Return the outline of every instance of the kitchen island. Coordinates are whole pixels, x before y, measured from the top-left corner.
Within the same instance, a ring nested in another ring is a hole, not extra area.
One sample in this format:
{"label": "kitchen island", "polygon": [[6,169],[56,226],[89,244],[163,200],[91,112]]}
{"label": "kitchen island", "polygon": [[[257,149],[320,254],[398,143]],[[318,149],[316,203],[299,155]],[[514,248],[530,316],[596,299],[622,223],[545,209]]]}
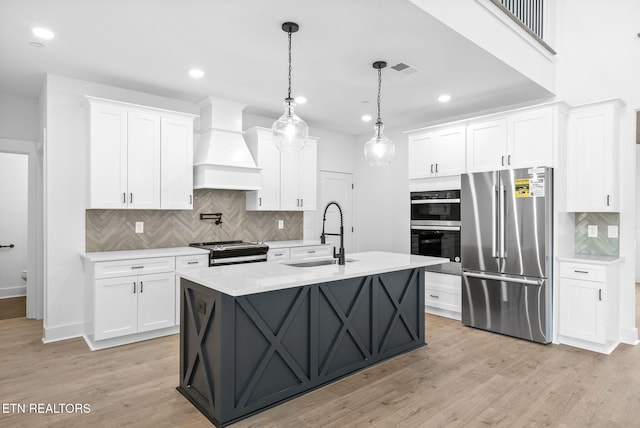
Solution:
{"label": "kitchen island", "polygon": [[383,252],[350,253],[345,265],[336,265],[333,260],[291,263],[255,263],[205,268],[186,268],[177,272],[181,277],[180,385],[177,389],[210,420],[219,427],[226,425],[359,370],[424,345],[424,266],[446,263],[449,259]]}

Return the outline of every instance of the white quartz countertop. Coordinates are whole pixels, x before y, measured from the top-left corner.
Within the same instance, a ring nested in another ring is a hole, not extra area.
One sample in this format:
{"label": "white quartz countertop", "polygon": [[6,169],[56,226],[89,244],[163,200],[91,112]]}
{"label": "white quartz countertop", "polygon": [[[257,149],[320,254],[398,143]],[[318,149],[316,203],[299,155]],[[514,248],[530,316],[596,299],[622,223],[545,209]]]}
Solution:
{"label": "white quartz countertop", "polygon": [[616,263],[624,261],[624,257],[616,256],[602,256],[594,255],[574,254],[576,255],[565,256],[561,256],[557,257],[557,261],[568,262],[575,262],[593,264],[607,265]]}
{"label": "white quartz countertop", "polygon": [[199,248],[191,247],[172,247],[170,248],[142,249],[136,250],[122,250],[98,252],[91,252],[81,253],[81,257],[92,262],[111,261],[135,259],[140,258],[169,257],[174,256],[184,256],[208,254],[210,251]]}
{"label": "white quartz countertop", "polygon": [[269,241],[263,242],[270,247],[268,249],[274,249],[294,247],[321,245],[320,239],[316,240],[299,240],[277,241]]}
{"label": "white quartz countertop", "polygon": [[347,254],[347,260],[354,260],[342,266],[336,264],[310,267],[296,267],[283,263],[268,262],[231,265],[212,267],[196,267],[180,269],[176,273],[186,279],[210,288],[232,296],[239,296],[283,289],[313,284],[340,280],[439,264],[448,262],[449,258],[443,258],[373,251],[369,252]]}

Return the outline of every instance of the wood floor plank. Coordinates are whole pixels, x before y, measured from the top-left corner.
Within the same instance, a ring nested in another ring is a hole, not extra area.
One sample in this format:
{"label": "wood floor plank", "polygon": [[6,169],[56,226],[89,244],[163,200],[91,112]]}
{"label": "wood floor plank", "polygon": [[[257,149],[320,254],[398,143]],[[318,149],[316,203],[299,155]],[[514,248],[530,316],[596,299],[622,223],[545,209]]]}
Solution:
{"label": "wood floor plank", "polygon": [[[541,345],[466,327],[453,320],[427,315],[425,323],[427,346],[380,364],[232,425],[236,428],[249,427],[343,428],[348,427],[541,427],[623,427],[640,426],[640,346],[621,345],[609,356],[561,345]],[[100,351],[91,352],[81,338],[42,345],[42,322],[21,318],[0,320],[0,403],[88,403],[92,411],[86,414],[32,414],[0,413],[0,427],[206,427],[212,424],[175,390],[178,383],[179,339],[176,335]],[[640,291],[637,287],[637,298],[640,303]]]}

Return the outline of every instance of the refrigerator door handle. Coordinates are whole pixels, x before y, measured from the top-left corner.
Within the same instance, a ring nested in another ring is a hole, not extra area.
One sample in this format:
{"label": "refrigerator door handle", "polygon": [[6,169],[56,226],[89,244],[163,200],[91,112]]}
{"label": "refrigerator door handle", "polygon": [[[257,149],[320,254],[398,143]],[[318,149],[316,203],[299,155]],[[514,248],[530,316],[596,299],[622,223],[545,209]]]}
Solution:
{"label": "refrigerator door handle", "polygon": [[499,258],[506,258],[506,248],[505,228],[506,206],[505,200],[506,198],[506,190],[504,184],[501,183],[499,187],[500,188],[499,201],[499,251]]}
{"label": "refrigerator door handle", "polygon": [[493,187],[492,200],[492,236],[491,234],[492,241],[491,245],[492,245],[492,258],[498,258],[497,239],[497,231],[498,227],[497,222],[498,222],[497,209],[498,200],[499,198],[498,187],[494,185]]}
{"label": "refrigerator door handle", "polygon": [[537,280],[530,279],[510,277],[501,276],[481,273],[467,272],[463,272],[462,275],[468,277],[484,279],[499,281],[517,283],[521,284],[538,286],[542,286],[544,282],[544,279],[535,279]]}

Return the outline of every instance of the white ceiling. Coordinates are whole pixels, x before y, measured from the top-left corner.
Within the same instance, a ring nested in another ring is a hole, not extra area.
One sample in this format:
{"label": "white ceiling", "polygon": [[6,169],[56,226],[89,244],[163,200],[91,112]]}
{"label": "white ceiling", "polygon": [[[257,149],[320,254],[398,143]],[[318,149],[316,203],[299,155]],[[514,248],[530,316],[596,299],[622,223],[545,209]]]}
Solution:
{"label": "white ceiling", "polygon": [[[282,99],[286,96],[287,36],[280,28],[282,22],[295,21],[301,30],[293,35],[293,95],[304,94],[310,101],[297,109],[298,114],[313,126],[354,134],[368,133],[373,124],[359,120],[365,110],[375,117],[377,74],[371,65],[374,60],[386,60],[390,65],[403,61],[420,69],[420,73],[406,75],[387,68],[383,70],[382,97],[382,117],[387,128],[398,128],[551,97],[547,91],[439,22],[407,0],[1,0],[0,5],[0,92],[37,98],[46,72],[196,102],[209,94],[248,103],[247,112],[277,118],[281,113]],[[48,27],[57,35],[41,49],[29,45],[36,40],[30,30],[37,26]],[[201,81],[190,78],[186,72],[193,67],[202,68],[207,73]],[[451,93],[452,101],[447,104],[437,103],[437,95]]]}

